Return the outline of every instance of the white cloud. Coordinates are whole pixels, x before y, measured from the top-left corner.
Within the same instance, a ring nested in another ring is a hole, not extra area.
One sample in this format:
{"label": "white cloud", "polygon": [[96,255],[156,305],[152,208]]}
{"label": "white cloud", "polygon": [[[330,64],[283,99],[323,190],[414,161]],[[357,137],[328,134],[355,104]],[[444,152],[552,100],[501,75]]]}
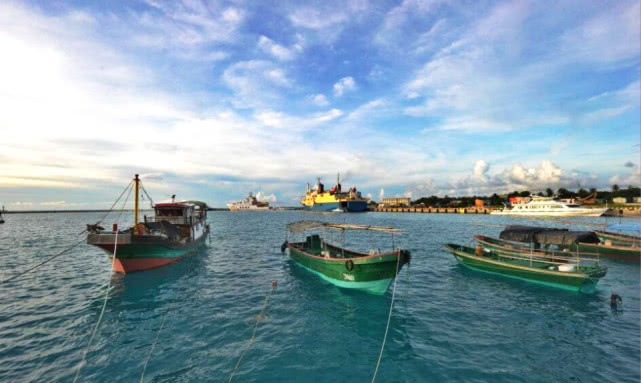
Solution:
{"label": "white cloud", "polygon": [[388,105],[386,101],[382,99],[377,99],[368,102],[360,106],[350,113],[347,117],[348,120],[355,120],[362,119],[367,117],[371,118],[377,114],[377,111],[381,111],[384,106]]}
{"label": "white cloud", "polygon": [[485,160],[476,160],[471,174],[460,177],[454,177],[448,182],[436,183],[430,176],[423,181],[412,184],[406,188],[406,194],[411,194],[413,198],[418,198],[431,195],[488,195],[494,193],[505,193],[517,190],[528,190],[532,192],[542,191],[549,187],[555,189],[563,187],[572,189],[582,186],[586,187],[601,186],[596,175],[575,171],[565,171],[550,160],[542,160],[539,165],[527,167],[519,163],[515,163],[499,172],[494,174],[490,174],[490,166]]}
{"label": "white cloud", "polygon": [[287,48],[274,42],[274,41],[265,36],[260,36],[258,42],[258,46],[262,51],[271,55],[283,61],[288,61],[294,59],[297,53],[300,53],[303,49],[302,43],[297,43],[291,48]]}
{"label": "white cloud", "polygon": [[[420,102],[405,109],[406,114],[417,117],[440,117],[445,122],[441,128],[447,130],[478,131],[483,130],[502,131],[525,128],[542,124],[590,123],[599,120],[618,117],[638,104],[638,90],[634,96],[635,102],[623,100],[623,95],[635,93],[620,91],[618,100],[605,105],[581,105],[581,100],[567,101],[567,94],[558,90],[556,85],[566,73],[575,73],[577,62],[598,71],[617,65],[632,67],[639,62],[639,5],[614,7],[609,12],[601,12],[593,20],[581,25],[570,25],[565,28],[567,33],[552,42],[541,43],[531,31],[547,27],[544,21],[549,11],[537,3],[512,2],[501,3],[466,28],[456,40],[442,48],[427,61],[404,86],[404,93],[408,99],[423,97]],[[536,56],[529,53],[534,50],[541,51]],[[564,108],[557,107],[562,101]],[[609,45],[615,47],[611,52]],[[550,101],[558,99],[558,103]]]}
{"label": "white cloud", "polygon": [[293,25],[309,29],[317,30],[321,30],[336,26],[345,22],[348,21],[349,14],[346,9],[339,9],[338,7],[335,9],[318,9],[310,7],[304,7],[296,10],[288,16]]}
{"label": "white cloud", "polygon": [[315,94],[317,95],[312,95],[311,98],[314,104],[321,107],[330,105],[325,95],[323,94]]}
{"label": "white cloud", "polygon": [[274,193],[268,194],[265,193],[261,191],[260,191],[255,194],[256,199],[259,201],[264,202],[275,203],[277,202],[277,198],[275,194]]}
{"label": "white cloud", "polygon": [[152,9],[144,8],[140,10],[129,9],[127,15],[120,17],[104,17],[103,23],[112,22],[113,26],[110,30],[123,33],[123,37],[129,43],[147,48],[161,50],[182,59],[201,61],[211,61],[221,54],[211,55],[213,47],[213,52],[220,51],[217,45],[234,43],[238,36],[238,31],[245,19],[245,12],[239,8],[230,7],[224,8],[217,4],[206,4],[196,1],[146,0],[147,5]]}
{"label": "white cloud", "polygon": [[336,119],[342,116],[343,112],[338,109],[332,109],[325,112],[320,112],[312,114],[308,116],[294,116],[288,115],[282,112],[277,112],[269,110],[263,111],[255,114],[254,118],[262,124],[269,127],[287,130],[291,132],[300,131],[304,131],[318,126],[322,124]]}
{"label": "white cloud", "polygon": [[236,63],[227,68],[224,72],[222,77],[223,81],[234,93],[236,97],[235,104],[238,108],[258,107],[282,98],[280,93],[283,88],[290,88],[293,84],[287,77],[283,69],[268,61],[256,60],[251,60]]}
{"label": "white cloud", "polygon": [[385,192],[383,188],[381,188],[378,195],[379,199],[379,201],[380,203],[383,199],[385,195]]}
{"label": "white cloud", "polygon": [[635,1],[630,4],[617,3],[605,12],[600,13],[580,26],[565,33],[561,39],[561,53],[573,59],[585,62],[593,62],[608,66],[631,60],[639,62],[640,47],[639,42],[641,31],[640,17],[641,11],[639,2]]}
{"label": "white cloud", "polygon": [[[436,130],[449,131],[473,132],[478,133],[503,132],[512,130],[512,127],[508,124],[500,122],[481,119],[477,119],[470,117],[465,118],[457,118],[447,119],[440,124],[436,125]],[[428,128],[423,131],[428,131],[435,128]]]}
{"label": "white cloud", "polygon": [[630,168],[630,172],[626,174],[620,174],[612,176],[609,180],[609,184],[612,185],[616,184],[620,186],[625,186],[629,185],[636,186],[641,186],[641,168],[633,164],[632,163],[632,167],[626,166]]}
{"label": "white cloud", "polygon": [[334,94],[336,97],[340,97],[347,91],[352,91],[356,89],[356,84],[354,80],[350,75],[349,77],[345,77],[340,79],[338,82],[333,85]]}

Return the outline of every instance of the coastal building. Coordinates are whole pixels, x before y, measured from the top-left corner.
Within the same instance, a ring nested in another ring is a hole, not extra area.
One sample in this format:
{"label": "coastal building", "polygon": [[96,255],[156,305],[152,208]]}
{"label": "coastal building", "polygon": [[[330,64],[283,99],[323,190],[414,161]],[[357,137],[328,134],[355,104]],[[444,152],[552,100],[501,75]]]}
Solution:
{"label": "coastal building", "polygon": [[383,198],[382,204],[385,206],[389,207],[400,206],[409,206],[410,204],[410,198],[402,197],[399,197],[395,198]]}
{"label": "coastal building", "polygon": [[527,203],[530,201],[530,197],[524,197],[517,196],[513,197],[510,197],[509,200],[508,200],[511,205],[516,204]]}
{"label": "coastal building", "polygon": [[479,209],[483,209],[484,207],[484,201],[480,199],[476,199],[475,202],[475,208]]}
{"label": "coastal building", "polygon": [[616,204],[625,204],[627,201],[625,197],[616,197],[611,201]]}

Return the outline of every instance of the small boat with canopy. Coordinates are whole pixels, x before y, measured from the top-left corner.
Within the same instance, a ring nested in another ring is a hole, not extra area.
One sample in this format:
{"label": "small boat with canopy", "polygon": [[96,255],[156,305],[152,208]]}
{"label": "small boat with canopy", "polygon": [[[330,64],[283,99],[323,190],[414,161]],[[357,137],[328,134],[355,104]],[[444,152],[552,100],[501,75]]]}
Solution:
{"label": "small boat with canopy", "polygon": [[601,266],[597,260],[574,257],[547,256],[519,251],[500,251],[479,245],[474,248],[453,244],[446,244],[445,249],[453,254],[460,264],[470,269],[563,289],[588,293],[593,292],[597,283],[607,273],[607,267]]}
{"label": "small boat with canopy", "polygon": [[112,231],[107,231],[98,225],[88,225],[88,232],[87,243],[98,247],[106,251],[112,258],[114,271],[124,273],[136,272],[168,265],[181,259],[194,251],[205,241],[210,229],[207,223],[207,205],[200,201],[184,201],[176,202],[172,196],[172,202],[164,203],[157,203],[153,205],[155,216],[149,217],[145,216],[140,221],[139,206],[139,192],[142,184],[137,174],[133,180],[134,200],[134,223],[132,227],[121,231],[115,223]]}
{"label": "small boat with canopy", "polygon": [[608,240],[604,241],[598,233],[587,231],[570,231],[566,229],[513,225],[500,232],[499,239],[482,236],[475,236],[476,241],[484,247],[500,251],[512,251],[517,250],[531,252],[542,252],[549,255],[553,254],[564,256],[572,254],[576,256],[597,258],[604,257],[613,258],[635,262],[639,262],[641,258],[641,248],[631,243],[627,246],[615,244]]}
{"label": "small boat with canopy", "polygon": [[641,225],[637,224],[614,224],[606,227],[605,230],[596,230],[594,231],[600,239],[602,243],[616,246],[633,247],[640,248],[641,246]]}
{"label": "small boat with canopy", "polygon": [[[392,281],[400,271],[403,265],[410,262],[410,251],[394,247],[393,237],[403,231],[390,227],[333,223],[314,221],[298,221],[287,225],[288,231],[294,235],[301,235],[303,240],[298,242],[285,241],[280,249],[284,252],[288,248],[290,257],[297,263],[306,269],[318,275],[323,279],[339,287],[363,290],[375,294],[384,294]],[[379,232],[391,234],[393,251],[381,252],[377,249],[373,249],[366,253],[345,248],[345,233],[349,230],[357,230]],[[326,240],[328,230],[335,230],[341,233],[341,245]],[[324,236],[312,233],[322,231]]]}

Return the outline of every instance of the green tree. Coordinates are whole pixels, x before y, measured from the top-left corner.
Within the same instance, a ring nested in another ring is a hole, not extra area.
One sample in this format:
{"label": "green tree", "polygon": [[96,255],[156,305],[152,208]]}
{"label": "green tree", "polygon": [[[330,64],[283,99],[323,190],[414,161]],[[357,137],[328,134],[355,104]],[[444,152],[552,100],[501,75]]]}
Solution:
{"label": "green tree", "polygon": [[578,196],[582,198],[584,198],[588,196],[589,194],[590,193],[586,190],[582,188],[580,188],[578,192]]}
{"label": "green tree", "polygon": [[615,197],[620,189],[618,185],[617,184],[613,184],[612,187],[612,196]]}
{"label": "green tree", "polygon": [[557,196],[562,199],[569,198],[573,197],[572,196],[572,195],[569,190],[568,190],[564,188],[559,188],[557,192]]}
{"label": "green tree", "polygon": [[552,189],[551,188],[547,188],[545,192],[546,192],[546,196],[548,197],[552,197],[554,193]]}
{"label": "green tree", "polygon": [[489,201],[491,206],[498,206],[502,205],[503,201],[501,197],[500,197],[495,193],[490,197],[490,201]]}

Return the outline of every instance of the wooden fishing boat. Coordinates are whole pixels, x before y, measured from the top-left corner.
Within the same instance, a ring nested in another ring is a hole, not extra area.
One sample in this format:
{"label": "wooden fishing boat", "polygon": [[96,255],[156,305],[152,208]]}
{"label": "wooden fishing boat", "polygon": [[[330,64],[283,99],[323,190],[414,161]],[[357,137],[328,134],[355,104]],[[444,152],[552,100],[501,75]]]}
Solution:
{"label": "wooden fishing boat", "polygon": [[576,246],[580,254],[595,256],[599,256],[634,262],[641,262],[641,247],[623,246],[615,245],[606,240],[607,241],[595,244],[591,243],[577,243]]}
{"label": "wooden fishing boat", "polygon": [[522,251],[539,253],[549,255],[573,255],[583,257],[604,257],[636,262],[641,262],[641,248],[629,246],[618,246],[608,242],[600,242],[598,236],[592,232],[583,232],[569,231],[565,229],[555,229],[515,225],[508,227],[500,233],[500,239],[483,236],[475,236],[475,240],[484,247],[498,251],[504,251],[518,249]]}
{"label": "wooden fishing boat", "polygon": [[158,203],[154,205],[155,217],[144,216],[142,222],[139,221],[139,191],[141,183],[137,174],[134,179],[134,225],[126,230],[120,230],[115,223],[112,231],[107,231],[96,225],[88,225],[88,233],[87,243],[98,247],[106,251],[112,259],[114,271],[124,273],[136,272],[164,266],[174,263],[196,250],[205,240],[209,231],[209,226],[206,222],[207,205],[203,202],[197,201],[188,201],[164,203]]}
{"label": "wooden fishing boat", "polygon": [[[344,245],[333,244],[323,239],[317,233],[305,237],[304,241],[291,243],[287,241],[282,245],[282,250],[289,249],[289,255],[295,262],[329,282],[339,287],[363,290],[375,294],[384,294],[393,280],[404,265],[410,261],[410,251],[403,249],[395,249],[389,252],[381,252],[372,249],[368,254],[346,249]],[[344,241],[344,230],[367,230],[390,233],[393,235],[400,232],[400,230],[388,227],[328,223],[313,221],[298,221],[287,226],[290,232],[304,235],[309,231],[322,229],[340,230]]]}
{"label": "wooden fishing boat", "polygon": [[608,243],[608,240],[611,245],[618,246],[641,247],[641,237],[633,235],[624,234],[618,233],[614,233],[609,231],[595,230],[595,233],[603,243]]}
{"label": "wooden fishing boat", "polygon": [[593,292],[597,283],[607,273],[607,268],[596,263],[587,263],[583,260],[566,259],[565,262],[542,257],[536,257],[521,253],[506,253],[498,252],[479,246],[472,248],[455,244],[448,244],[443,248],[453,254],[460,264],[471,269],[558,288],[589,293]]}

